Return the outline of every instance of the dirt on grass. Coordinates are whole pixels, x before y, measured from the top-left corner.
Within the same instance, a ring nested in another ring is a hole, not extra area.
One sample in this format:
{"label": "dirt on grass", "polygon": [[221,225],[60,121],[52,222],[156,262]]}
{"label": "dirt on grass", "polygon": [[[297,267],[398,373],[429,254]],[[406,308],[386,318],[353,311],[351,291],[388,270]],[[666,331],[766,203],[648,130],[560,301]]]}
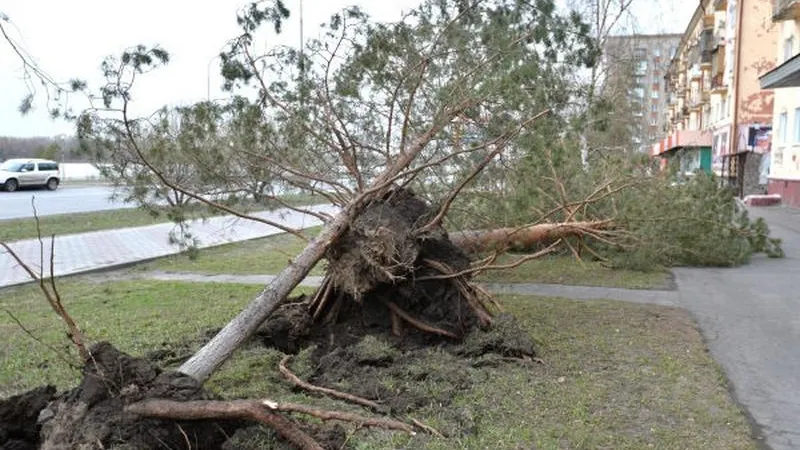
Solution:
{"label": "dirt on grass", "polygon": [[[396,189],[367,207],[353,222],[344,237],[330,247],[326,255],[328,263],[327,282],[314,297],[301,296],[284,304],[266,321],[258,335],[263,345],[289,353],[304,353],[301,363],[313,368],[308,378],[312,383],[336,389],[346,387],[349,393],[379,401],[382,413],[402,418],[406,413],[433,404],[445,409],[455,393],[472,385],[465,369],[474,364],[506,364],[532,361],[534,346],[510,316],[501,316],[492,322],[486,296],[469,284],[469,277],[457,274],[470,266],[469,258],[449,240],[445,231],[438,226],[426,226],[434,211],[410,191]],[[44,405],[41,397],[35,397],[24,416],[37,417],[39,442],[25,441],[40,449],[93,448],[138,449],[182,448],[205,449],[241,448],[264,428],[235,421],[180,421],[144,419],[125,412],[125,406],[145,399],[208,400],[216,398],[193,379],[175,372],[165,371],[146,359],[132,357],[103,342],[91,348],[92,359],[86,363],[81,384]],[[307,430],[323,447],[340,449],[346,442],[342,427],[303,421]],[[404,379],[423,384],[433,376],[449,386],[434,393],[413,389],[397,389],[385,384],[386,379]],[[430,371],[432,359],[448,360],[448,371]],[[454,422],[466,424],[446,432],[459,434],[469,432],[470,422],[459,418]],[[149,355],[157,360],[173,356],[164,353]],[[263,440],[256,439],[255,448],[265,448]],[[278,448],[285,444],[273,439]],[[24,428],[30,432],[30,420]]]}

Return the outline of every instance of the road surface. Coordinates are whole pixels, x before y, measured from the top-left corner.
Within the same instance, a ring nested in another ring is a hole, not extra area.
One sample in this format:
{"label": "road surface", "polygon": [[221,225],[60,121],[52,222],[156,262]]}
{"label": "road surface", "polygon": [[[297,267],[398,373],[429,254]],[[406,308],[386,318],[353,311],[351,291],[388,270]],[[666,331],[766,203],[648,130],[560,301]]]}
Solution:
{"label": "road surface", "polygon": [[774,450],[800,449],[800,288],[800,212],[785,208],[751,208],[751,215],[764,217],[768,222],[774,236],[784,239],[785,259],[754,258],[752,264],[730,269],[674,269],[679,290],[679,304],[692,312],[697,319],[714,357],[724,368],[733,386],[734,393],[760,427],[769,447]]}
{"label": "road surface", "polygon": [[45,189],[23,190],[11,193],[0,191],[0,220],[32,217],[31,199],[35,196],[35,204],[40,216],[117,209],[131,207],[136,205],[110,201],[109,197],[114,190],[109,187],[62,187],[55,191],[49,191]]}

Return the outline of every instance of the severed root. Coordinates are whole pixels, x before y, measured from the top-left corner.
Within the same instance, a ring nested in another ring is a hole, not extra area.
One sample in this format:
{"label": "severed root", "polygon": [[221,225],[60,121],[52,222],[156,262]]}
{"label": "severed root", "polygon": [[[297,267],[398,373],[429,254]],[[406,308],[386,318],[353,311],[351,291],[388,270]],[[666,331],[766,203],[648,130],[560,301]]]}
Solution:
{"label": "severed root", "polygon": [[412,418],[411,420],[415,425],[431,434],[441,438],[445,438],[447,436],[445,436],[440,432],[434,428],[421,422],[421,421]]}
{"label": "severed root", "polygon": [[[487,299],[492,303],[499,308],[499,306],[486,291],[472,284],[463,276],[454,272],[449,266],[439,261],[424,258],[423,262],[430,267],[440,272],[444,278],[450,279],[453,284],[460,292],[470,307],[477,316],[482,326],[488,326],[492,324],[493,320],[486,305]],[[429,277],[430,280],[438,277]]]}
{"label": "severed root", "polygon": [[403,431],[416,435],[414,426],[393,419],[377,417],[369,417],[347,412],[317,409],[303,405],[290,403],[280,403],[269,400],[187,401],[183,402],[164,399],[149,399],[129,405],[125,408],[126,412],[145,417],[182,420],[225,419],[247,419],[260,422],[272,427],[282,436],[303,450],[310,449],[318,450],[323,448],[290,420],[276,413],[298,413],[308,415],[324,421],[332,420],[353,423],[363,427],[371,427]]}
{"label": "severed root", "polygon": [[291,420],[279,414],[269,411],[263,402],[254,400],[214,401],[189,401],[185,402],[157,399],[149,399],[129,405],[125,408],[126,412],[145,417],[181,420],[226,419],[236,420],[241,419],[251,420],[265,424],[274,429],[278,434],[298,448],[304,450],[323,450],[322,446],[302,430]]}
{"label": "severed root", "polygon": [[330,298],[333,287],[333,281],[330,275],[326,275],[314,296],[309,308],[313,311],[312,317],[315,321],[318,318]]}
{"label": "severed root", "polygon": [[449,331],[434,327],[423,322],[413,317],[403,310],[393,302],[389,301],[383,303],[387,305],[391,312],[395,314],[408,323],[422,331],[447,337],[458,339],[457,335]]}
{"label": "severed root", "polygon": [[280,371],[284,377],[295,385],[303,389],[313,392],[321,393],[342,400],[370,408],[377,411],[385,411],[385,407],[373,401],[350,394],[323,387],[314,385],[304,381],[295,375],[286,365],[290,362],[293,357],[291,354],[283,358],[279,364]]}
{"label": "severed root", "polygon": [[402,337],[404,333],[404,328],[402,319],[395,311],[391,311],[390,313],[392,333],[398,337]]}
{"label": "severed root", "polygon": [[274,402],[264,401],[263,404],[274,411],[299,413],[309,415],[324,421],[332,420],[353,423],[365,427],[371,427],[403,431],[413,434],[417,434],[413,426],[403,422],[388,418],[374,417],[369,417],[347,412],[328,410],[322,410],[298,404],[286,403],[279,404]]}

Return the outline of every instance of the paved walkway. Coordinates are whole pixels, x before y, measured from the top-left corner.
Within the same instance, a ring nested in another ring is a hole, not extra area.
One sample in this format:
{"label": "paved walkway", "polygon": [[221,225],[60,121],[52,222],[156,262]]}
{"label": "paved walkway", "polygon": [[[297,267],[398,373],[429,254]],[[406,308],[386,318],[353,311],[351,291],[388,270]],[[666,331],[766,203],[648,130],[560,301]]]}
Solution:
{"label": "paved walkway", "polygon": [[[503,294],[537,295],[541,296],[562,297],[583,300],[609,299],[630,302],[671,306],[678,306],[678,295],[676,291],[660,290],[639,290],[615,288],[557,285],[551,284],[523,283],[507,284],[492,283],[483,285],[492,293]],[[116,280],[134,280],[141,279],[165,281],[178,281],[220,283],[233,283],[263,285],[271,283],[274,279],[275,275],[206,274],[183,272],[152,271],[144,272],[129,272],[125,271],[111,275],[104,273],[96,280],[101,281],[108,281],[110,276]],[[318,287],[322,281],[322,276],[308,276],[299,285],[309,287]]]}
{"label": "paved walkway", "polygon": [[[60,276],[110,268],[174,254],[182,251],[177,244],[170,242],[169,234],[175,226],[171,222],[155,225],[77,234],[56,237],[54,251],[55,275]],[[202,248],[268,236],[281,233],[280,229],[260,223],[228,216],[220,216],[207,219],[190,221],[190,233],[199,240],[198,246]],[[38,272],[43,258],[45,275],[49,275],[50,243],[46,239],[44,253],[37,238],[10,243],[10,247],[29,265]],[[305,228],[319,225],[320,221],[312,216],[302,214],[286,209],[258,213],[254,215],[295,228]],[[0,288],[30,281],[29,276],[4,249],[0,249]],[[332,213],[336,209],[328,204],[311,207],[314,211]]]}
{"label": "paved walkway", "polygon": [[800,212],[780,207],[751,209],[751,215],[765,217],[774,235],[783,239],[786,257],[782,259],[755,258],[750,265],[728,269],[674,269],[678,287],[679,305],[691,311],[700,325],[714,358],[722,365],[733,385],[736,397],[748,410],[752,417],[761,427],[767,443],[774,450],[800,449]]}

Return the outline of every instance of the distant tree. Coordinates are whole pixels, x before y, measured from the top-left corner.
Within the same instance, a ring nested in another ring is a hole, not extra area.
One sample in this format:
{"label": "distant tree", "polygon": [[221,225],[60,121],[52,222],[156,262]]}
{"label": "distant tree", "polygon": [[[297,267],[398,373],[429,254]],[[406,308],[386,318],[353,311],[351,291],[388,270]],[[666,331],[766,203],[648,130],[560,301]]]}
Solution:
{"label": "distant tree", "polygon": [[58,160],[61,154],[61,149],[60,145],[56,142],[52,142],[47,145],[43,147],[40,147],[38,151],[36,152],[36,156],[39,158],[51,160]]}

